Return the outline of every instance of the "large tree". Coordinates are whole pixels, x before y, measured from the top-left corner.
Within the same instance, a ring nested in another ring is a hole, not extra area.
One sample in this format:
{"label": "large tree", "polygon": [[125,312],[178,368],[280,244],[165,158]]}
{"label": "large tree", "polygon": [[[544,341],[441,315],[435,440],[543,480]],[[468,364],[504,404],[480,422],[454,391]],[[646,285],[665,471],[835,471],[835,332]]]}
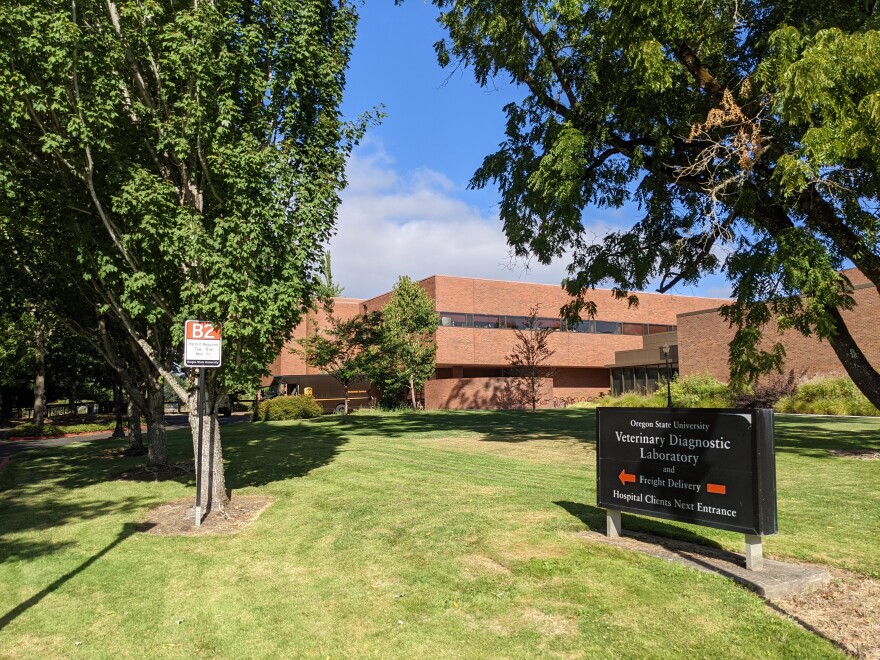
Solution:
{"label": "large tree", "polygon": [[374,384],[381,387],[386,398],[397,398],[407,391],[413,408],[417,407],[416,392],[422,389],[426,380],[433,376],[435,369],[436,344],[433,338],[439,324],[439,315],[434,309],[434,302],[420,286],[407,276],[400,276],[392,291],[391,297],[382,310],[381,338],[373,353],[370,366]]}
{"label": "large tree", "polygon": [[[880,251],[878,245],[880,186],[880,19],[876,0],[836,3],[807,0],[669,0],[662,2],[623,0],[434,0],[450,38],[436,44],[440,63],[469,65],[482,86],[498,75],[508,76],[525,90],[523,100],[507,105],[506,139],[474,175],[472,186],[498,185],[502,197],[500,213],[509,242],[519,255],[534,255],[544,263],[569,252],[572,258],[565,286],[576,298],[568,313],[594,312],[588,297],[591,288],[610,280],[621,298],[659,282],[659,291],[695,282],[708,273],[723,271],[732,283],[736,301],[722,312],[738,329],[730,350],[733,377],[749,379],[782,363],[782,346],[760,347],[761,329],[771,322],[828,340],[848,373],[875,405],[880,405],[880,377],[854,341],[840,312],[853,306],[851,283],[837,271],[849,261],[880,289]],[[619,207],[634,198],[642,211],[630,227],[594,239],[583,219],[589,207]]]}
{"label": "large tree", "polygon": [[[49,233],[64,232],[69,242],[52,266],[83,279],[82,295],[93,308],[94,334],[107,330],[110,345],[133,344],[150,365],[140,367],[144,377],[164,378],[195,412],[195,372],[189,374],[189,390],[174,381],[185,318],[197,318],[223,324],[224,367],[209,374],[203,463],[215,479],[203,481],[203,502],[223,505],[227,498],[215,404],[221,389],[250,387],[282,346],[313,296],[325,243],[331,234],[344,177],[344,160],[361,129],[342,122],[339,110],[357,16],[347,0],[219,0],[204,2],[104,0],[47,1],[21,0],[0,5],[0,176],[3,196],[0,212],[8,217],[27,215]],[[196,417],[192,412],[193,448],[198,446]]]}

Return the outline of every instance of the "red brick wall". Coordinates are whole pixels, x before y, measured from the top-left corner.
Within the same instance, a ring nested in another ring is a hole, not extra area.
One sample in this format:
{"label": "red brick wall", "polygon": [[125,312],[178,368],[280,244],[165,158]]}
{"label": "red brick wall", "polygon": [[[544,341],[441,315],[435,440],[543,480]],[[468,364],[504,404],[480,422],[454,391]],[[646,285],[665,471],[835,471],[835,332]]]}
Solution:
{"label": "red brick wall", "polygon": [[[540,304],[540,316],[557,317],[560,309],[570,298],[558,285],[549,285],[437,276],[433,278],[438,311],[526,316],[533,305]],[[442,327],[437,332],[437,365],[504,365],[509,363],[507,357],[517,341],[513,330]],[[597,304],[597,320],[667,324],[676,324],[677,314],[719,306],[726,300],[653,294],[639,294],[639,307],[630,308],[625,301],[615,300],[609,290],[598,290],[592,295]],[[556,352],[546,364],[556,367],[602,367],[614,363],[616,351],[642,348],[642,336],[611,335],[559,332],[550,337],[550,347]]]}
{"label": "red brick wall", "polygon": [[[425,407],[430,410],[443,409],[502,409],[514,407],[520,407],[512,400],[510,395],[513,379],[499,377],[495,378],[470,378],[435,380],[426,381],[424,389]],[[553,386],[550,378],[541,379],[541,400],[538,407],[548,407],[552,405]]]}
{"label": "red brick wall", "polygon": [[[391,297],[392,293],[388,292],[364,301],[367,311],[379,311],[387,304]],[[419,281],[416,283],[423,288],[431,300],[436,300],[435,276],[430,277]],[[434,310],[437,310],[436,305]]]}
{"label": "red brick wall", "polygon": [[[501,366],[509,364],[508,356],[517,342],[514,330],[455,327],[440,327],[436,333],[437,351],[436,361],[438,365],[494,365]],[[641,336],[611,335],[559,332],[550,336],[549,345],[555,352],[547,361],[547,366],[560,367],[599,367],[613,363],[615,351],[641,348],[642,340]]]}
{"label": "red brick wall", "polygon": [[[311,313],[294,329],[292,339],[286,343],[279,355],[268,367],[270,375],[263,378],[262,385],[265,386],[271,383],[273,376],[288,375],[301,375],[320,374],[320,371],[306,365],[302,359],[291,351],[299,347],[297,340],[316,333],[316,328],[326,328],[328,324],[326,314],[321,310],[316,313]],[[347,319],[361,313],[363,300],[338,297],[334,302],[333,314],[338,318]]]}
{"label": "red brick wall", "polygon": [[594,399],[602,394],[610,391],[610,373],[608,369],[558,369],[553,378],[553,397],[560,398]]}
{"label": "red brick wall", "polygon": [[[722,381],[729,380],[728,355],[728,345],[735,333],[718,314],[716,310],[709,310],[703,313],[682,315],[678,319],[679,354],[680,372],[684,375],[707,372]],[[830,374],[844,375],[845,371],[827,341],[804,337],[795,331],[790,330],[782,334],[769,327],[765,331],[765,346],[769,347],[774,341],[781,341],[786,348],[786,359],[783,369],[784,374],[793,369],[798,376],[803,372],[806,376]],[[861,284],[853,293],[858,306],[843,313],[848,328],[862,350],[875,368],[880,368],[880,336],[877,331],[877,325],[880,320],[880,296],[874,286]],[[856,271],[858,278],[846,271],[854,283],[864,277]]]}
{"label": "red brick wall", "polygon": [[[433,278],[435,287],[434,295],[438,311],[515,315],[526,315],[533,304],[540,304],[539,316],[558,317],[560,308],[570,300],[569,296],[559,285],[539,284],[476,279],[437,275]],[[610,290],[598,289],[590,296],[598,305],[597,320],[648,322],[674,324],[676,315],[683,312],[700,310],[723,304],[727,300],[662,294],[638,293],[640,302],[638,307],[629,308],[626,301],[614,300]]]}

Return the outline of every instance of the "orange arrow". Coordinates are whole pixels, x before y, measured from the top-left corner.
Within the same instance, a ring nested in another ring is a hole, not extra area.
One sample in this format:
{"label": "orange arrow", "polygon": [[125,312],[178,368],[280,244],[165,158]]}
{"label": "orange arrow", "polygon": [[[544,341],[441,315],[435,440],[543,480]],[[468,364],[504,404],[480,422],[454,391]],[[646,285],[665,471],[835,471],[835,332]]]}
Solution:
{"label": "orange arrow", "polygon": [[706,488],[708,493],[712,493],[716,494],[725,495],[726,493],[726,486],[724,485],[709,483],[708,482]]}
{"label": "orange arrow", "polygon": [[636,475],[626,473],[625,468],[624,468],[619,475],[619,479],[624,486],[627,482],[635,483],[636,479]]}

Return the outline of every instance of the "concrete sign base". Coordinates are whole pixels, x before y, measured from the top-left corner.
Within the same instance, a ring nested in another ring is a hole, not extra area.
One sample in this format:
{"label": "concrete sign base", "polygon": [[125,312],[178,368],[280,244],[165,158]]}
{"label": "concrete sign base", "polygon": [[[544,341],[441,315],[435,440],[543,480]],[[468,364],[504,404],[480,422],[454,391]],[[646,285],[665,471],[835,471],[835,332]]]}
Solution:
{"label": "concrete sign base", "polygon": [[607,543],[616,547],[640,552],[703,571],[723,575],[751,589],[769,600],[784,598],[816,590],[830,582],[830,573],[825,568],[763,559],[763,569],[758,571],[746,569],[746,558],[742,555],[681,541],[668,539],[638,532],[627,531],[621,536],[611,536],[598,532],[581,532],[577,535],[589,541]]}

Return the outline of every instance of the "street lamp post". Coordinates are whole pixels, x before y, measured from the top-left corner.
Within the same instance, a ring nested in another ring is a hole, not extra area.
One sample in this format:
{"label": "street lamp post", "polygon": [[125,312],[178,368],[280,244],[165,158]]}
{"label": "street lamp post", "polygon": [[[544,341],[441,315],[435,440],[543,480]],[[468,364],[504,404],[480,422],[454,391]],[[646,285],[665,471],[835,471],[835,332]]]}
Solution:
{"label": "street lamp post", "polygon": [[669,360],[670,348],[669,344],[664,344],[659,348],[665,360],[667,388],[667,405],[669,409],[673,408],[671,394],[671,386],[670,365]]}

